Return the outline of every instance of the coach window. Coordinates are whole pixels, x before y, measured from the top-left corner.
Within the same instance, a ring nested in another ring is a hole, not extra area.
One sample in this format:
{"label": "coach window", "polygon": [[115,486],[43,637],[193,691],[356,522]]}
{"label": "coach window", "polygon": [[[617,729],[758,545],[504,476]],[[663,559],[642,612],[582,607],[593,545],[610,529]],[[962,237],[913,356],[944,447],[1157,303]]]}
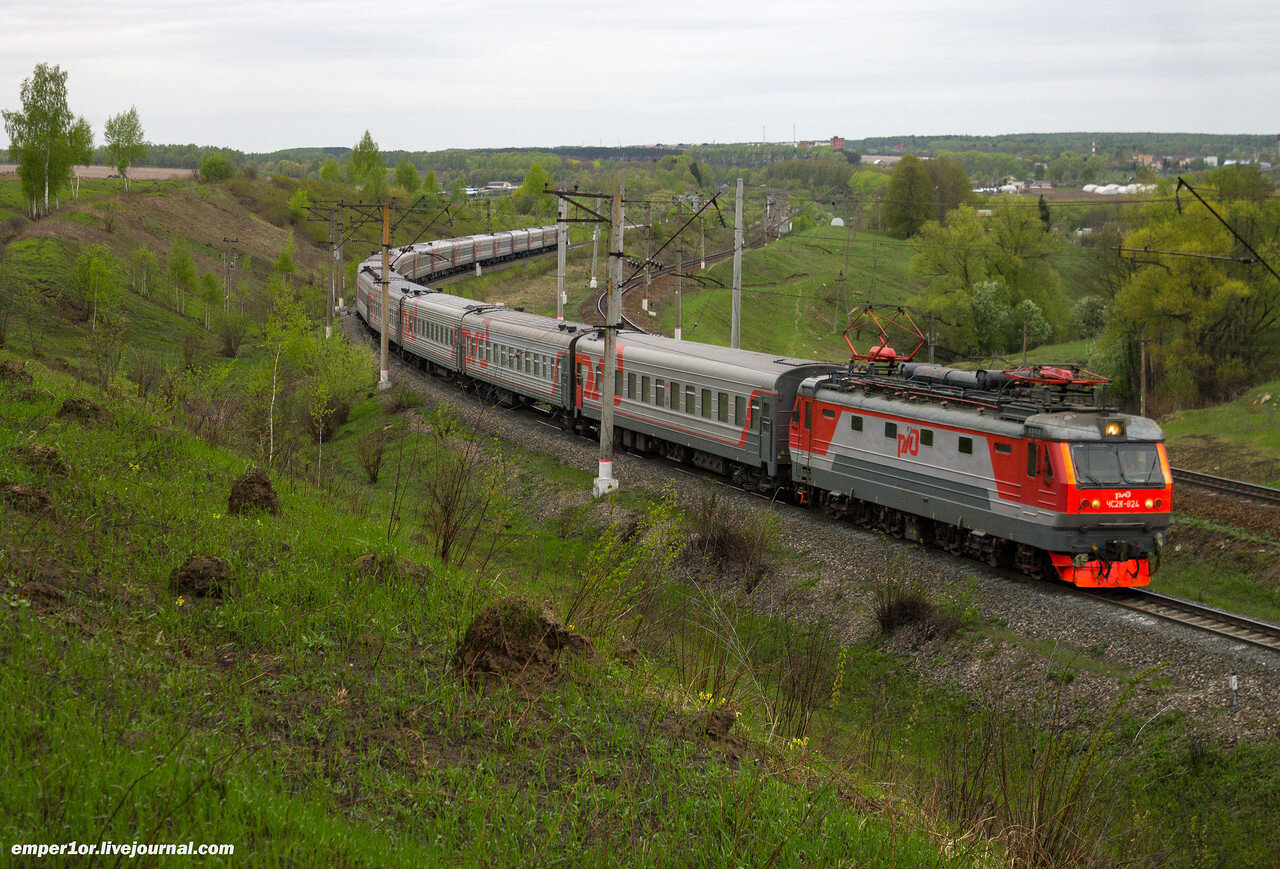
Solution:
{"label": "coach window", "polygon": [[636,397],[636,376],[634,372],[629,372],[627,375],[627,399],[633,399]]}
{"label": "coach window", "polygon": [[692,416],[696,414],[696,391],[694,386],[690,385],[685,385],[685,413]]}
{"label": "coach window", "polygon": [[856,432],[863,432],[863,418],[858,415],[850,415],[850,430]]}
{"label": "coach window", "polygon": [[615,370],[614,375],[614,396],[621,396],[622,392],[622,370]]}
{"label": "coach window", "polygon": [[746,412],[746,399],[742,396],[735,396],[734,402],[735,410],[735,415],[734,424],[740,426],[745,425],[747,421]]}
{"label": "coach window", "polygon": [[926,447],[932,447],[933,443],[933,431],[929,429],[922,429],[920,432],[920,445]]}
{"label": "coach window", "polygon": [[896,438],[897,434],[897,425],[893,422],[886,422],[885,425],[884,436],[887,438]]}
{"label": "coach window", "polygon": [[712,414],[711,391],[705,388],[701,390],[701,417],[710,419]]}
{"label": "coach window", "polygon": [[654,402],[656,406],[663,407],[666,399],[663,382],[659,380],[655,382],[654,391]]}
{"label": "coach window", "polygon": [[679,382],[671,381],[668,386],[669,392],[669,406],[671,410],[678,411],[681,391]]}
{"label": "coach window", "polygon": [[717,395],[717,418],[719,422],[728,422],[728,411],[729,407],[728,394],[720,391]]}
{"label": "coach window", "polygon": [[1038,463],[1039,449],[1036,443],[1032,442],[1027,444],[1027,476],[1032,479],[1038,475]]}
{"label": "coach window", "polygon": [[959,437],[959,452],[962,454],[972,454],[973,450],[973,443],[972,438],[963,436]]}
{"label": "coach window", "polygon": [[650,399],[650,390],[651,378],[647,374],[641,377],[641,389],[640,400],[645,403],[648,403]]}

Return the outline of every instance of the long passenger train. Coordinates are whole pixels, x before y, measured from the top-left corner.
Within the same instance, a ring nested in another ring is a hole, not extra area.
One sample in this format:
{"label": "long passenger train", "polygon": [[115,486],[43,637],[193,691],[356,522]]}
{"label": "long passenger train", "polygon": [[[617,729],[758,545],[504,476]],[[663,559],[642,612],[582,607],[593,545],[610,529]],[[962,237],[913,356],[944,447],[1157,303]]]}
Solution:
{"label": "long passenger train", "polygon": [[[1150,420],[1118,412],[1102,403],[1098,383],[1072,368],[1027,367],[1002,371],[968,371],[898,360],[890,353],[840,365],[620,331],[614,376],[615,436],[620,447],[698,465],[755,492],[792,494],[796,500],[888,533],[1082,586],[1146,585],[1170,521],[1171,480],[1160,427]],[[406,357],[506,406],[540,404],[568,430],[595,430],[600,417],[605,341],[600,327],[549,318],[502,305],[485,304],[425,288],[418,281],[555,247],[557,226],[417,244],[398,249],[390,277],[389,343]],[[382,330],[380,257],[374,255],[359,267],[356,313],[374,332]]]}

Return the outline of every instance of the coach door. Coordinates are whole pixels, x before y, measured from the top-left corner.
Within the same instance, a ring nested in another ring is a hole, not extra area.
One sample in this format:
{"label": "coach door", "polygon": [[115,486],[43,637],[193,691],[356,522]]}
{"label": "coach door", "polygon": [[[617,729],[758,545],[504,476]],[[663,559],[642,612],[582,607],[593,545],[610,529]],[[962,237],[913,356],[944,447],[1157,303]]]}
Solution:
{"label": "coach door", "polygon": [[760,436],[759,442],[760,458],[762,465],[767,466],[772,474],[777,451],[774,440],[774,407],[773,400],[765,395],[753,401],[753,412],[758,415]]}

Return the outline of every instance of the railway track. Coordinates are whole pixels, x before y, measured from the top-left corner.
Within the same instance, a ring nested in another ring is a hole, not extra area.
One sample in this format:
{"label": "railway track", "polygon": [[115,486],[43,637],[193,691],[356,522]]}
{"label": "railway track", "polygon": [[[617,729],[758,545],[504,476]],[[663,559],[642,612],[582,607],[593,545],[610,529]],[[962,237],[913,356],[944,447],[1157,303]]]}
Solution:
{"label": "railway track", "polygon": [[1216,476],[1180,468],[1170,468],[1174,481],[1216,491],[1243,495],[1267,503],[1280,504],[1280,490],[1272,487]]}
{"label": "railway track", "polygon": [[1104,590],[1081,590],[1085,596],[1161,619],[1191,627],[1229,639],[1280,652],[1280,625],[1227,612],[1205,605],[1142,588]]}

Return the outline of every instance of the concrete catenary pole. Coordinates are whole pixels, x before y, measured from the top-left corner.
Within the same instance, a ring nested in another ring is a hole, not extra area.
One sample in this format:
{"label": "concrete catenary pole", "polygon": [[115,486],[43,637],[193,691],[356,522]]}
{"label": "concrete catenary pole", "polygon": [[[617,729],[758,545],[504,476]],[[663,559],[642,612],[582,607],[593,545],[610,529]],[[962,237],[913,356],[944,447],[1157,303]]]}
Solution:
{"label": "concrete catenary pole", "polygon": [[603,370],[600,386],[601,414],[598,475],[593,484],[593,495],[597,498],[618,489],[618,482],[613,475],[613,443],[615,380],[617,365],[617,352],[616,341],[621,309],[621,272],[623,241],[622,224],[623,220],[622,197],[620,192],[613,200],[611,216],[611,232],[608,277],[608,293]]}
{"label": "concrete catenary pole", "polygon": [[[678,237],[676,241],[675,274],[675,318],[674,337],[677,341],[682,339],[682,284],[683,262],[683,239]],[[683,226],[681,204],[678,200],[676,222],[677,226]]]}
{"label": "concrete catenary pole", "polygon": [[377,389],[384,390],[390,387],[389,374],[389,311],[390,237],[390,204],[383,204],[382,262],[381,267],[380,350],[380,379]]}
{"label": "concrete catenary pole", "polygon": [[649,301],[651,282],[650,257],[652,232],[651,213],[651,203],[646,203],[645,220],[645,248],[644,285],[642,303],[642,310],[647,313],[649,309]]}
{"label": "concrete catenary pole", "polygon": [[332,337],[333,316],[335,309],[337,290],[337,276],[338,268],[335,230],[336,210],[331,208],[329,218],[329,241],[331,249],[330,264],[330,286],[326,301],[325,324],[325,334],[326,340]]}
{"label": "concrete catenary pole", "polygon": [[741,291],[741,271],[743,240],[743,178],[737,179],[736,192],[732,299],[731,332],[731,348],[738,349],[740,345]]}
{"label": "concrete catenary pole", "polygon": [[339,309],[345,308],[345,271],[342,250],[342,244],[343,222],[342,217],[339,213],[337,220],[337,230],[338,242],[335,249],[334,256],[337,266],[339,275],[338,280],[338,300],[337,305]]}
{"label": "concrete catenary pole", "polygon": [[705,217],[700,217],[700,270],[706,270],[705,235]]}
{"label": "concrete catenary pole", "polygon": [[565,286],[566,278],[566,263],[568,239],[567,225],[567,212],[568,204],[566,199],[560,197],[558,215],[557,271],[556,316],[558,321],[564,321],[564,307],[566,300]]}
{"label": "concrete catenary pole", "polygon": [[[589,288],[593,290],[597,288],[597,270],[599,233],[599,224],[597,223],[593,229],[593,245],[591,270]],[[597,213],[599,209],[599,199],[595,204]]]}

